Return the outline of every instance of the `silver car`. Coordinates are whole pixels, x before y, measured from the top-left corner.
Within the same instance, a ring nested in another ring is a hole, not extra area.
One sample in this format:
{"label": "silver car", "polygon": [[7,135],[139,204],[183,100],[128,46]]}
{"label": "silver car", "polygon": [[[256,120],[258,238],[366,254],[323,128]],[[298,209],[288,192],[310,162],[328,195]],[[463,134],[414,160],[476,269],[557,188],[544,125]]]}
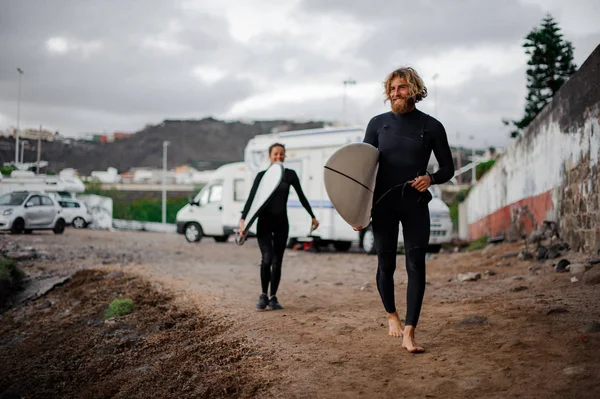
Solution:
{"label": "silver car", "polygon": [[63,234],[66,224],[64,218],[61,214],[61,207],[47,194],[38,192],[16,191],[0,196],[0,230],[9,231],[14,234],[30,233],[34,230],[51,230],[56,234]]}
{"label": "silver car", "polygon": [[67,198],[59,198],[58,203],[62,208],[62,215],[67,225],[71,225],[76,228],[85,228],[93,221],[93,217],[90,210],[89,210],[84,202],[79,200]]}

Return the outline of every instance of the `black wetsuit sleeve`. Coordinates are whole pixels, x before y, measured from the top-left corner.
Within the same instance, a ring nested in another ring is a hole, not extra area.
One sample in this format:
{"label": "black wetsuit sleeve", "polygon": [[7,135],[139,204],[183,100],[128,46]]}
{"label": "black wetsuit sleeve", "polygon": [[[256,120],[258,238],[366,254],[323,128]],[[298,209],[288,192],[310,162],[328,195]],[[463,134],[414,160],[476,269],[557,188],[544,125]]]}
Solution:
{"label": "black wetsuit sleeve", "polygon": [[439,165],[439,169],[433,174],[432,173],[433,180],[432,184],[441,184],[450,180],[454,175],[455,169],[451,150],[448,143],[446,132],[442,124],[440,122],[435,129],[433,147],[433,151]]}
{"label": "black wetsuit sleeve", "polygon": [[294,188],[297,194],[300,201],[303,206],[313,219],[315,218],[311,207],[302,190],[299,179],[296,173],[292,169],[292,175],[291,184]]}
{"label": "black wetsuit sleeve", "polygon": [[373,118],[369,123],[366,130],[365,135],[363,142],[366,143],[370,144],[377,148],[378,148],[378,129],[376,118]]}
{"label": "black wetsuit sleeve", "polygon": [[259,173],[258,174],[255,179],[248,198],[242,212],[241,219],[245,219],[250,209],[252,203],[260,182],[265,172],[264,171]]}

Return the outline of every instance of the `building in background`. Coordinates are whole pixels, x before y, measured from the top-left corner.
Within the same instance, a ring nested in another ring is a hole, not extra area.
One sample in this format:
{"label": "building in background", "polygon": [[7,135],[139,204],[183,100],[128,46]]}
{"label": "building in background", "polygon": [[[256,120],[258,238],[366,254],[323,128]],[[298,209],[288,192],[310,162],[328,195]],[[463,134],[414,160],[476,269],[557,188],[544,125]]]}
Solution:
{"label": "building in background", "polygon": [[134,133],[116,132],[114,132],[112,136],[115,141],[118,140],[122,139],[127,138],[134,135]]}
{"label": "building in background", "polygon": [[49,130],[41,129],[43,130],[35,129],[25,129],[21,131],[20,136],[21,139],[25,139],[36,140],[40,139],[46,141],[54,141],[57,135]]}
{"label": "building in background", "polygon": [[93,180],[97,180],[103,183],[120,183],[121,179],[117,169],[113,167],[109,167],[106,171],[91,171],[91,177]]}

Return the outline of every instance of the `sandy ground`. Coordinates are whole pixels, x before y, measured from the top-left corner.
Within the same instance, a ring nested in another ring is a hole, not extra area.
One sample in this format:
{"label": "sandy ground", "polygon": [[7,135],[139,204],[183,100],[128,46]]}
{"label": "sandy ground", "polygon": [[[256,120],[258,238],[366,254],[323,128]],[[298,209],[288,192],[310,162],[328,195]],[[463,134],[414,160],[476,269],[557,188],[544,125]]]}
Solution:
{"label": "sandy ground", "polygon": [[[437,254],[428,260],[425,300],[417,332],[417,341],[428,350],[420,355],[408,354],[401,346],[401,339],[388,336],[385,315],[375,284],[376,257],[360,253],[306,252],[287,250],[278,298],[285,309],[281,311],[256,311],[254,306],[260,292],[258,247],[253,239],[240,248],[232,243],[216,243],[208,238],[196,244],[188,244],[182,236],[150,233],[69,230],[62,236],[44,233],[27,236],[0,236],[4,251],[38,251],[37,259],[21,262],[29,274],[68,274],[81,269],[120,270],[170,298],[172,305],[219,323],[218,334],[233,343],[226,348],[247,348],[239,355],[236,380],[246,389],[229,395],[293,398],[423,397],[468,398],[475,397],[572,398],[600,398],[600,332],[594,322],[600,322],[600,264],[596,265],[583,274],[555,273],[551,264],[564,257],[574,263],[588,260],[588,256],[567,252],[553,261],[520,260],[511,254],[523,250],[520,243],[494,245],[472,253]],[[396,276],[396,297],[399,313],[404,313],[406,280],[403,256],[399,255]],[[458,282],[457,274],[480,271],[482,278],[476,281]],[[10,330],[3,329],[0,338],[5,351],[11,349]],[[152,385],[139,384],[137,391],[152,396]],[[17,311],[4,313],[2,323],[13,320]],[[44,297],[27,306],[38,306]],[[94,380],[87,380],[91,387],[98,383]]]}

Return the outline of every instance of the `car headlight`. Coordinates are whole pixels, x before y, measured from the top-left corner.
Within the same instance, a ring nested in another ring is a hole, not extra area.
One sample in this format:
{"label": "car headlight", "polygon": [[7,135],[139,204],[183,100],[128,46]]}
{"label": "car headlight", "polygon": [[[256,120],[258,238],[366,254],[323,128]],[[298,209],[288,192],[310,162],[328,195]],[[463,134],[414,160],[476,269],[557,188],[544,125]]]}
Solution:
{"label": "car headlight", "polygon": [[12,207],[11,209],[7,209],[3,211],[3,215],[8,216],[6,215],[11,215],[13,211]]}

